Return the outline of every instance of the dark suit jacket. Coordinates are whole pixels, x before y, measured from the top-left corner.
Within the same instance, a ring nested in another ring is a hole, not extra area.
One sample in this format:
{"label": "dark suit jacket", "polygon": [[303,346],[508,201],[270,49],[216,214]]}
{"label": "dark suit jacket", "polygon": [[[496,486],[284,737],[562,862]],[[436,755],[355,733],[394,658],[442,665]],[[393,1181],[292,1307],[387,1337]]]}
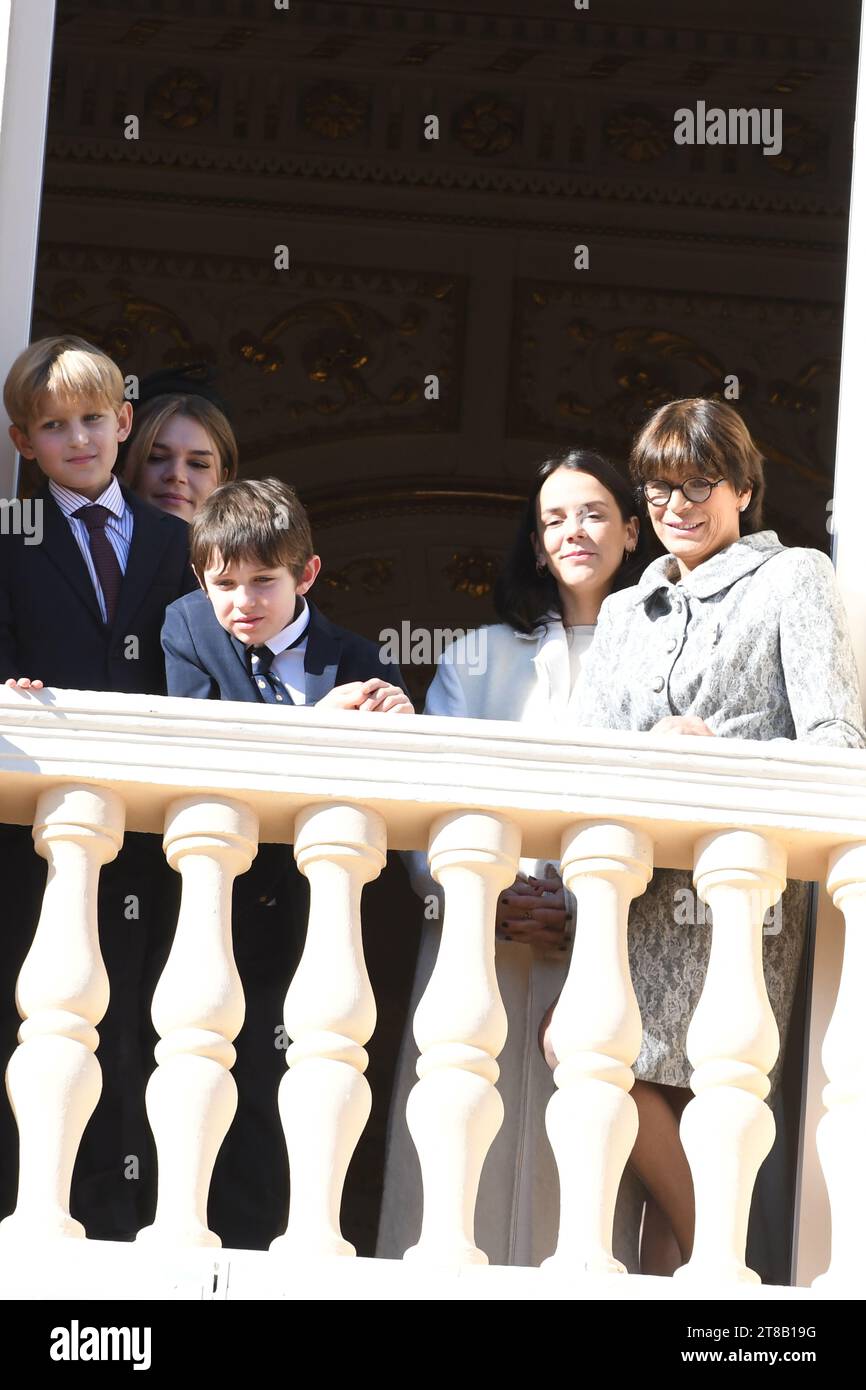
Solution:
{"label": "dark suit jacket", "polygon": [[[167,611],[161,640],[165,652],[168,694],[176,696],[230,700],[261,703],[261,698],[247,671],[244,645],[220,626],[207,595],[201,589],[174,602]],[[314,705],[337,685],[378,676],[406,689],[399,667],[381,660],[375,643],[333,624],[310,603],[310,623],[305,655],[305,703]]]}
{"label": "dark suit jacket", "polygon": [[26,544],[23,535],[0,536],[0,681],[19,676],[41,679],[48,687],[150,694],[165,694],[165,673],[159,635],[167,606],[197,585],[188,563],[188,529],[185,523],[151,506],[123,488],[123,495],[133,514],[133,534],[115,620],[109,628],[104,625],[88,570],[69,524],[45,486],[39,497],[43,505],[43,537],[40,544]]}

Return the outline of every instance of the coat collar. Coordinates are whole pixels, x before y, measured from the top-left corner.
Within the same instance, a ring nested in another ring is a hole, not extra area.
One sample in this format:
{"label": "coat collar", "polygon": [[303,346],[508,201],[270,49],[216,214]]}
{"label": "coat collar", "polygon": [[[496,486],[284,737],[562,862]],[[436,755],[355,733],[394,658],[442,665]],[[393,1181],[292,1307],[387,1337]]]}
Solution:
{"label": "coat collar", "polygon": [[568,637],[560,615],[552,611],[545,615],[543,622],[530,634],[514,633],[521,640],[534,643],[536,648],[532,658],[537,680],[545,694],[548,703],[552,709],[565,709],[576,695],[577,683],[572,690],[571,679],[571,662]]}
{"label": "coat collar", "polygon": [[666,554],[650,564],[635,587],[633,602],[635,606],[646,603],[658,591],[679,586],[698,599],[708,598],[726,589],[746,575],[754,571],[785,548],[774,531],[764,531],[745,536],[715,554],[692,572],[686,583],[680,583],[678,566],[673,556]]}

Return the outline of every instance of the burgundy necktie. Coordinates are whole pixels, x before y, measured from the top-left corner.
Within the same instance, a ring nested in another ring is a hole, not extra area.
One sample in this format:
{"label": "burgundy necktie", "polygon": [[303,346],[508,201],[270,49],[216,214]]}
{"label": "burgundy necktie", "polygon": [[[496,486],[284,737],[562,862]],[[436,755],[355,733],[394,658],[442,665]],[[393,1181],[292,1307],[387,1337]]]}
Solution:
{"label": "burgundy necktie", "polygon": [[108,508],[98,504],[91,504],[80,508],[74,513],[75,517],[82,520],[87,529],[90,549],[107,612],[107,622],[109,626],[113,623],[123,576],[117,556],[106,533],[106,522],[112,514]]}

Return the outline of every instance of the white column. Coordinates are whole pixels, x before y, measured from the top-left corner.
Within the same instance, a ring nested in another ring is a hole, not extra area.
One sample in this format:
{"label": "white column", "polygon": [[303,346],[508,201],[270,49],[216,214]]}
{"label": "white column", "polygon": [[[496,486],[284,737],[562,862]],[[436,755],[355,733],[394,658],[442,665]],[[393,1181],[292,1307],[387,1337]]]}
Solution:
{"label": "white column", "polygon": [[863,1026],[863,1011],[866,1000],[866,843],[838,848],[829,859],[828,890],[845,917],[845,941],[841,980],[834,1013],[823,1044],[822,1057],[828,1081],[822,1096],[828,1111],[818,1124],[817,1143],[830,1201],[832,1224],[832,1255],[829,1270],[814,1283],[829,1292],[835,1286],[846,1298],[865,1288],[864,1255],[866,1248],[866,1189],[863,1182],[866,1165],[866,1033]]}
{"label": "white column", "polygon": [[681,1137],[691,1168],[695,1192],[696,1226],[692,1258],[675,1277],[705,1282],[761,1282],[744,1262],[750,1204],[757,1172],[772,1147],[776,1126],[765,1098],[769,1091],[768,1075],[779,1053],[779,1033],[768,998],[763,971],[763,918],[780,896],[786,883],[786,853],[782,846],[754,832],[724,831],[703,837],[696,845],[694,879],[698,895],[712,910],[712,943],[705,985],[688,1033],[686,1050],[695,1069],[691,1083],[695,1096],[682,1114]]}
{"label": "white column", "polygon": [[67,785],[46,790],[39,798],[32,832],[37,850],[49,862],[49,873],[36,934],[17,981],[17,1004],[24,1021],[19,1032],[20,1042],[7,1068],[7,1087],[19,1130],[20,1160],[18,1200],[15,1212],[0,1225],[3,1236],[23,1241],[48,1236],[85,1236],[84,1228],[68,1214],[72,1171],[84,1129],[97,1104],[102,1088],[101,1068],[95,1056],[98,1040],[97,1025],[105,1013],[109,997],[109,982],[98,944],[97,897],[100,866],[114,859],[122,842],[125,812],[122,801],[114,792],[94,787]]}
{"label": "white column", "polygon": [[419,1079],[409,1096],[406,1119],[420,1159],[423,1189],[423,1219],[419,1242],[405,1256],[448,1263],[487,1263],[487,1256],[475,1246],[474,1213],[483,1162],[503,1120],[503,1103],[494,1085],[500,1073],[496,1059],[506,1040],[507,1020],[496,980],[494,954],[495,913],[499,894],[515,880],[521,835],[516,826],[497,815],[459,811],[441,817],[431,828],[429,852],[432,877],[445,888],[445,906],[440,946],[434,971],[414,1017],[414,1032],[421,1054],[417,1066]]}
{"label": "white column", "polygon": [[154,995],[152,1017],[161,1040],[154,1051],[158,1065],[147,1086],[146,1105],[158,1152],[159,1178],[155,1223],[139,1232],[138,1240],[165,1244],[220,1245],[220,1238],[207,1226],[207,1198],[215,1159],[237,1109],[237,1086],[230,1072],[236,1057],[233,1041],[244,1022],[244,998],[232,951],[231,908],[234,878],[248,869],[257,849],[258,818],[246,804],[226,798],[204,799],[201,795],[176,800],[166,809],[164,847],[169,862],[182,876],[182,900],[172,949]]}
{"label": "white column", "polygon": [[641,1018],[630,975],[628,955],[628,919],[631,900],[644,892],[652,872],[652,843],[644,833],[619,824],[589,823],[569,828],[562,837],[561,874],[577,901],[575,940],[569,973],[552,1021],[551,1042],[559,1063],[553,1076],[558,1089],[547,1106],[546,1125],[559,1170],[561,1199],[560,1231],[556,1253],[544,1265],[598,1273],[626,1272],[612,1254],[612,1234],[615,1205],[621,1177],[638,1132],[637,1108],[629,1093],[635,1080],[631,1067],[641,1047]]}
{"label": "white column", "polygon": [[[54,0],[0,0],[0,249],[0,303],[4,308],[0,321],[0,382],[4,381],[13,360],[29,341],[42,183],[54,16]],[[4,424],[0,434],[0,498],[16,495],[16,454]]]}
{"label": "white column", "polygon": [[300,869],[310,881],[310,913],[303,955],[285,1000],[284,1025],[293,1042],[285,1055],[289,1070],[279,1086],[279,1109],[287,1145],[291,1184],[290,1213],[286,1233],[271,1243],[271,1250],[296,1258],[356,1254],[353,1246],[343,1239],[340,1228],[340,1207],[346,1170],[371,1110],[371,1092],[364,1074],[369,1059],[364,1045],[375,1027],[376,1008],[363,954],[360,907],[362,887],[377,877],[386,863],[386,827],[379,813],[351,804],[312,805],[298,815],[295,826],[295,855]]}

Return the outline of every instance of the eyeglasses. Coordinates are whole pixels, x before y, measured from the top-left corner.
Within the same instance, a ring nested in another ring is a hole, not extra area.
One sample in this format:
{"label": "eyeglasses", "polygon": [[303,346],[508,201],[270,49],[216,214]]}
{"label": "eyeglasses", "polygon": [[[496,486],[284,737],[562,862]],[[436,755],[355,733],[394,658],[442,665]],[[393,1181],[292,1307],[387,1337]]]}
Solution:
{"label": "eyeglasses", "polygon": [[688,478],[681,484],[672,484],[664,480],[653,479],[642,484],[642,492],[648,503],[654,506],[662,506],[668,502],[675,491],[681,491],[684,497],[691,502],[702,503],[708,500],[714,489],[727,480],[719,479],[714,482],[702,477]]}

